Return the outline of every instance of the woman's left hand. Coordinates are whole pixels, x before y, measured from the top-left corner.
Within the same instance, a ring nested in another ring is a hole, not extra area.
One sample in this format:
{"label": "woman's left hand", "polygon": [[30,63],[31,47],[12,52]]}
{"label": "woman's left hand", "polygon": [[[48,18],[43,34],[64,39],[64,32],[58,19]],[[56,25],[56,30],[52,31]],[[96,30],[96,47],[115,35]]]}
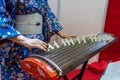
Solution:
{"label": "woman's left hand", "polygon": [[61,31],[63,30],[60,31],[56,34],[62,38],[75,38],[77,36],[74,35],[66,34]]}

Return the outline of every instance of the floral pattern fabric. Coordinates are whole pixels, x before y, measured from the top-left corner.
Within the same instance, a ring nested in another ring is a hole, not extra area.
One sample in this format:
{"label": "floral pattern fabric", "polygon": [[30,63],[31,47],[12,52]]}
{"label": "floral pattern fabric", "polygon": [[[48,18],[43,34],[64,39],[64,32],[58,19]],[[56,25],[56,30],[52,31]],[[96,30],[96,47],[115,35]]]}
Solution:
{"label": "floral pattern fabric", "polygon": [[[43,21],[42,34],[25,34],[24,36],[28,37],[29,38],[36,38],[42,40],[46,42],[49,42],[52,35],[53,35],[59,31],[62,30],[62,26],[59,23],[59,22],[55,16],[54,13],[52,13],[47,1],[48,0],[1,0],[0,3],[0,40],[2,40],[16,36],[17,36],[23,33],[21,33],[17,30],[16,29],[15,21],[16,15],[22,15],[38,13],[43,16]],[[19,64],[21,60],[25,58],[30,54],[36,50],[38,49],[32,49],[31,51],[27,49],[27,48],[23,46],[18,44],[11,41],[9,41],[9,42],[1,44],[0,45],[0,68],[1,80],[37,80],[37,79],[29,74],[22,70],[21,69]],[[43,54],[42,54],[40,55],[45,55]]]}

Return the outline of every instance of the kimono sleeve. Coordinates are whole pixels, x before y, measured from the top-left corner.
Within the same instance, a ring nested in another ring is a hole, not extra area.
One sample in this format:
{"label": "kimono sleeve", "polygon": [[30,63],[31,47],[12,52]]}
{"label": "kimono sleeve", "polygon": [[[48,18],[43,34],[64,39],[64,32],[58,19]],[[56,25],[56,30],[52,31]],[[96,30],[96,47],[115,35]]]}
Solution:
{"label": "kimono sleeve", "polygon": [[54,13],[52,12],[50,6],[49,7],[47,0],[46,3],[44,5],[45,16],[44,17],[44,24],[47,28],[47,31],[50,36],[51,36],[57,33],[64,28],[62,27]]}
{"label": "kimono sleeve", "polygon": [[0,3],[0,40],[13,37],[14,36],[16,36],[20,35],[20,31],[19,33],[18,31],[14,29],[15,26],[14,22],[11,17],[8,13],[6,9],[6,7],[5,0],[1,0]]}

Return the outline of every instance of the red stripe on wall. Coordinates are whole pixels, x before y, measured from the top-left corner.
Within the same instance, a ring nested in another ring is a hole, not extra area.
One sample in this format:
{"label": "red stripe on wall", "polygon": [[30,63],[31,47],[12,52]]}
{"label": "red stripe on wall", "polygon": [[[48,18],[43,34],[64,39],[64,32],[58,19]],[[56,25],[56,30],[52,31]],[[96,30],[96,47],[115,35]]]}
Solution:
{"label": "red stripe on wall", "polygon": [[101,52],[99,57],[99,61],[105,60],[106,61],[116,61],[120,60],[120,0],[109,0],[107,12],[106,20],[104,28],[104,32],[106,32],[114,34],[118,37],[118,41],[107,48]]}

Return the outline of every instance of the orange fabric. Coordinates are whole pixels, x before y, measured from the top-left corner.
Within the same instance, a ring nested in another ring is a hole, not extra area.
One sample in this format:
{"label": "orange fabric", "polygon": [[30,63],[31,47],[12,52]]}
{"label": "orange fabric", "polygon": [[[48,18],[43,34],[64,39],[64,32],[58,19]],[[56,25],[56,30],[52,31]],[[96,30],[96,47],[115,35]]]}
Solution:
{"label": "orange fabric", "polygon": [[24,70],[30,74],[36,77],[41,80],[58,80],[58,76],[57,72],[50,67],[47,63],[44,63],[46,62],[35,58],[27,58],[23,60],[22,60],[20,64],[22,69]]}

